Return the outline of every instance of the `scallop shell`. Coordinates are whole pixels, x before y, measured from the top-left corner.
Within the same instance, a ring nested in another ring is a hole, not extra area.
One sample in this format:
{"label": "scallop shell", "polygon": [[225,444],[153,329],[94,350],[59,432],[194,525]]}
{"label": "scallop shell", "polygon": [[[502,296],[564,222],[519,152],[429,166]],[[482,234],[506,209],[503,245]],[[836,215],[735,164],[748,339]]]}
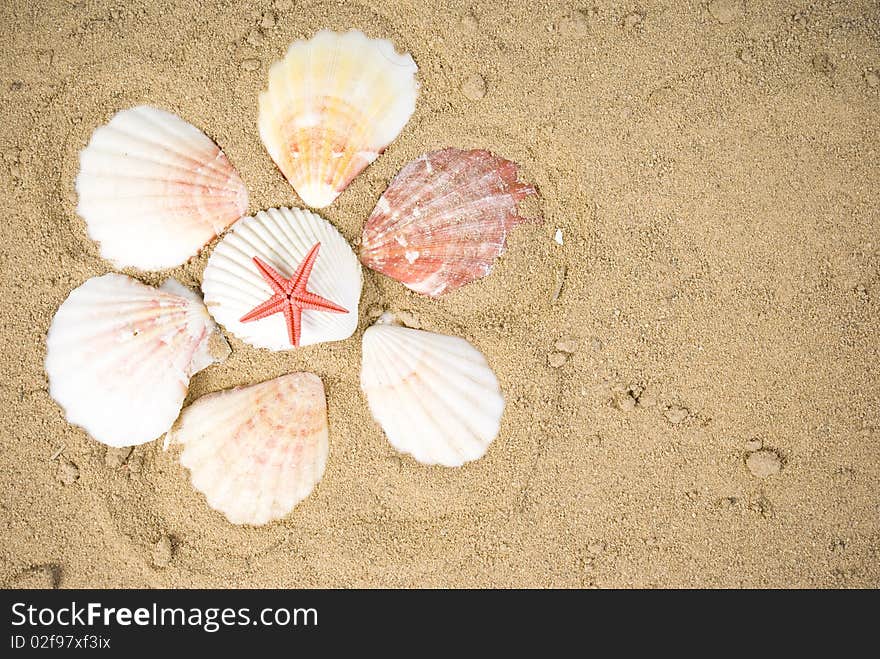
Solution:
{"label": "scallop shell", "polygon": [[270,67],[268,88],[259,98],[259,130],[263,143],[277,165],[306,205],[317,208],[328,206],[366,166],[372,163],[398,135],[414,111],[418,88],[415,78],[417,67],[409,54],[398,54],[390,41],[369,38],[357,30],[343,34],[322,30],[309,40],[298,40],[291,45],[284,59]]}
{"label": "scallop shell", "polygon": [[119,267],[133,267],[143,270],[167,268],[186,262],[214,237],[246,212],[249,199],[244,184],[219,147],[200,130],[173,114],[150,106],[139,106],[117,113],[108,124],[95,130],[88,145],[80,154],[80,170],[76,180],[79,203],[76,212],[85,219],[90,237],[100,243],[101,255]]}
{"label": "scallop shell", "polygon": [[280,208],[262,212],[239,221],[214,249],[204,272],[202,287],[206,304],[214,318],[238,338],[254,346],[276,350],[292,349],[284,317],[281,313],[251,322],[240,322],[241,317],[272,296],[273,291],[263,279],[253,261],[256,255],[288,279],[316,243],[320,243],[321,247],[309,279],[309,290],[343,307],[349,313],[328,313],[310,310],[303,311],[300,345],[346,339],[356,330],[362,282],[361,268],[356,256],[342,235],[329,223],[313,212],[298,209]]}
{"label": "scallop shell", "polygon": [[46,369],[51,397],[65,410],[68,421],[82,427],[99,442],[116,447],[136,445],[156,439],[168,430],[179,414],[192,374],[228,356],[228,347],[198,296],[175,281],[170,279],[158,290],[123,275],[107,274],[87,281],[72,292],[55,314],[47,338]]}
{"label": "scallop shell", "polygon": [[504,402],[497,380],[482,354],[465,339],[388,324],[387,314],[364,332],[361,385],[373,416],[380,424],[393,447],[425,464],[455,467],[482,457],[499,431]]}
{"label": "scallop shell", "polygon": [[311,373],[293,373],[255,385],[241,387],[203,396],[187,408],[166,438],[166,444],[179,443],[184,446],[179,461],[190,470],[193,487],[205,495],[210,506],[225,515],[231,523],[259,525],[285,517],[299,502],[306,498],[323,475],[329,453],[327,410],[323,385],[319,377]]}
{"label": "scallop shell", "polygon": [[517,214],[517,203],[529,195],[537,194],[534,187],[517,181],[517,165],[483,150],[463,151],[452,147],[426,154],[409,163],[399,172],[381,198],[364,227],[360,258],[364,265],[401,282],[414,291],[436,297],[489,274],[495,259],[503,253],[509,233],[515,226],[529,220]]}

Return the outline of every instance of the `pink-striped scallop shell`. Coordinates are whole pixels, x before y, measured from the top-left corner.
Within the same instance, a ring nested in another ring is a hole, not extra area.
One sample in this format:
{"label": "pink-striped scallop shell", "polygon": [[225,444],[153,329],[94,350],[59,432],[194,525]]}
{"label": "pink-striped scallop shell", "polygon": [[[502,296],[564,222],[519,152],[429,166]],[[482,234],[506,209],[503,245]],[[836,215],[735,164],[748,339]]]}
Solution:
{"label": "pink-striped scallop shell", "polygon": [[180,444],[184,447],[180,457],[181,464],[190,470],[192,485],[205,496],[209,505],[235,524],[261,525],[284,517],[301,501],[308,496],[322,477],[329,453],[327,406],[322,380],[314,373],[293,373],[260,383],[205,395],[185,409],[166,438],[165,445]]}
{"label": "pink-striped scallop shell", "polygon": [[534,186],[518,181],[518,166],[485,150],[465,150],[448,148],[425,154],[405,166],[392,181],[365,224],[359,258],[365,266],[398,280],[414,291],[433,297],[452,291],[489,274],[495,259],[503,253],[508,235],[514,227],[530,219],[518,215],[517,203],[536,192]]}
{"label": "pink-striped scallop shell", "polygon": [[177,417],[184,402],[191,376],[213,363],[225,360],[230,348],[209,315],[199,295],[170,278],[158,290],[124,275],[112,273],[90,279],[72,291],[53,317],[46,339],[45,367],[49,383],[49,395],[62,407],[69,422],[81,426],[98,441],[113,447],[132,446],[152,441],[167,431]]}
{"label": "pink-striped scallop shell", "polygon": [[106,125],[95,130],[88,145],[80,154],[80,169],[75,183],[79,199],[77,212],[85,220],[90,237],[99,243],[102,256],[117,266],[151,270],[173,267],[186,262],[214,237],[247,212],[248,193],[238,174],[219,147],[199,129],[173,114],[151,106],[139,106],[118,112]]}

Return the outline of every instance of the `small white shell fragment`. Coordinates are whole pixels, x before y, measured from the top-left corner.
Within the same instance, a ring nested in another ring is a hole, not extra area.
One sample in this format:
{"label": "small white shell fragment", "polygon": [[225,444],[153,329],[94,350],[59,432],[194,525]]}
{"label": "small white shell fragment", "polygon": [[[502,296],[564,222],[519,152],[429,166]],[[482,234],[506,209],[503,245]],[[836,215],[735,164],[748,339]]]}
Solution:
{"label": "small white shell fragment", "polygon": [[563,245],[563,232],[561,228],[557,228],[554,236],[554,240],[557,244],[562,245]]}
{"label": "small white shell fragment", "polygon": [[180,265],[199,252],[202,247],[247,211],[248,197],[244,184],[220,148],[200,130],[173,114],[150,106],[139,106],[119,112],[105,125],[95,130],[88,145],[80,154],[80,169],[75,183],[79,198],[77,212],[85,220],[90,237],[99,243],[101,255],[118,266],[152,270]]}
{"label": "small white shell fragment", "polygon": [[204,306],[195,294],[171,279],[159,290],[120,274],[108,274],[90,279],[72,292],[55,314],[48,333],[45,367],[49,380],[49,394],[64,410],[69,422],[81,426],[95,439],[111,447],[131,446],[154,440],[168,430],[180,412],[192,374],[225,357],[218,354],[217,346],[225,347],[225,341]]}
{"label": "small white shell fragment", "polygon": [[310,494],[323,475],[329,452],[327,409],[323,385],[319,377],[311,373],[293,373],[258,384],[226,390],[204,396],[186,408],[166,438],[166,445],[182,444],[181,464],[190,470],[193,487],[204,494],[210,506],[225,515],[232,524],[260,525],[286,517],[296,505]]}
{"label": "small white shell fragment", "polygon": [[291,44],[284,59],[270,67],[268,89],[260,94],[258,126],[261,138],[270,155],[306,205],[317,208],[328,206],[363,169],[373,162],[398,135],[414,111],[418,88],[415,76],[417,68],[410,54],[398,54],[390,41],[369,38],[355,29],[343,34],[321,29],[310,40],[299,40]]}
{"label": "small white shell fragment", "polygon": [[328,313],[317,310],[302,311],[301,346],[322,342],[343,340],[352,335],[357,327],[359,302],[362,285],[362,271],[359,261],[344,237],[328,222],[315,213],[298,209],[281,208],[264,211],[239,221],[214,249],[204,272],[202,288],[209,311],[226,330],[251,345],[272,350],[292,350],[284,317],[281,313],[251,322],[241,322],[240,318],[272,296],[273,292],[252,262],[255,255],[289,279],[315,243],[322,243],[309,280],[307,289],[345,308],[349,313]]}
{"label": "small white shell fragment", "polygon": [[380,424],[392,446],[400,452],[409,454],[423,464],[457,467],[482,457],[498,433],[505,403],[496,378],[482,354],[464,339],[394,325],[388,313],[363,334],[361,385],[373,416]]}

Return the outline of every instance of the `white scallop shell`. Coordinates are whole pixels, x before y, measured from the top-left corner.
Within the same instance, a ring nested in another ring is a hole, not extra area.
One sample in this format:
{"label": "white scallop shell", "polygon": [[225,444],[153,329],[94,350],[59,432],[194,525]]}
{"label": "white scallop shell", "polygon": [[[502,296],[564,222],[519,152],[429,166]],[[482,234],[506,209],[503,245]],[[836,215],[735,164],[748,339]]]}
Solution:
{"label": "white scallop shell", "polygon": [[216,320],[237,337],[254,346],[276,350],[292,350],[283,313],[243,324],[239,319],[255,307],[270,298],[273,292],[253,263],[253,257],[257,256],[273,267],[284,277],[290,277],[316,242],[322,244],[308,283],[309,290],[345,308],[349,313],[330,313],[312,310],[303,310],[300,345],[342,340],[352,335],[358,324],[358,307],[362,284],[362,273],[359,261],[344,237],[328,222],[315,213],[298,209],[281,208],[263,211],[239,221],[214,249],[204,272],[202,287],[207,307]]}
{"label": "white scallop shell", "polygon": [[244,184],[219,147],[200,130],[173,114],[150,106],[138,106],[118,113],[105,125],[95,130],[88,145],[80,154],[80,169],[75,183],[79,198],[77,213],[85,219],[90,237],[100,243],[101,255],[119,267],[129,266],[144,270],[172,267],[187,261],[215,236],[247,212],[248,196]]}
{"label": "white scallop shell", "polygon": [[393,447],[425,464],[455,467],[482,457],[499,431],[504,402],[497,380],[482,354],[465,339],[388,324],[387,314],[363,334],[361,385],[373,416],[380,424]]}
{"label": "white scallop shell", "polygon": [[310,494],[323,475],[329,452],[326,402],[323,385],[319,377],[311,373],[293,373],[255,385],[241,387],[203,396],[186,408],[166,438],[166,445],[179,442],[184,447],[180,457],[181,464],[190,470],[192,485],[205,495],[209,505],[225,515],[231,523],[259,525],[285,517],[297,504]]}
{"label": "white scallop shell", "polygon": [[141,444],[157,438],[168,430],[180,412],[191,375],[228,355],[228,347],[198,296],[170,278],[159,290],[123,275],[108,274],[90,279],[72,292],[55,314],[46,339],[47,351],[45,365],[49,380],[49,393],[65,411],[69,422],[81,426],[98,441],[116,447]]}
{"label": "white scallop shell", "polygon": [[298,40],[291,45],[284,59],[271,66],[268,89],[260,95],[258,124],[261,138],[271,156],[306,205],[319,208],[329,205],[362,170],[376,159],[397,136],[414,111],[418,88],[415,78],[417,68],[410,54],[398,54],[393,44],[386,40],[372,39],[355,30],[342,34],[323,29],[308,40]]}

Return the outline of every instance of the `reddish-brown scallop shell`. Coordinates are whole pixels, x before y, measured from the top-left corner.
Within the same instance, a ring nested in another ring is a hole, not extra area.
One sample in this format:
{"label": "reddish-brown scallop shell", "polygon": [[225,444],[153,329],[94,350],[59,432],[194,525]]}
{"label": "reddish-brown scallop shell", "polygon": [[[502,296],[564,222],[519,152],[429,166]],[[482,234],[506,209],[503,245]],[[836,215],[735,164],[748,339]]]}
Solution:
{"label": "reddish-brown scallop shell", "polygon": [[364,265],[399,281],[414,291],[434,297],[452,291],[489,273],[495,260],[504,251],[508,234],[516,226],[530,219],[518,215],[517,203],[528,196],[536,193],[535,187],[518,181],[518,167],[515,163],[496,156],[485,150],[465,150],[448,148],[425,154],[405,166],[394,179],[377,204],[364,229],[360,257]]}

